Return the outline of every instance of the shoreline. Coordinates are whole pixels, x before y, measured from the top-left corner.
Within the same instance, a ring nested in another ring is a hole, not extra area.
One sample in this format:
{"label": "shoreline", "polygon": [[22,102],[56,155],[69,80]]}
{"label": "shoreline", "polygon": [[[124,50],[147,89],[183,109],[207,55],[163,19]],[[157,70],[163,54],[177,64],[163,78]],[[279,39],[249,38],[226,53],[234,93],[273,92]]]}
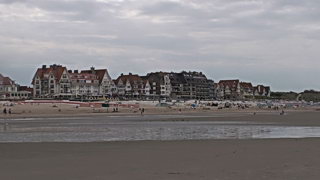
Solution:
{"label": "shoreline", "polygon": [[[86,112],[72,112],[68,111],[60,112],[43,112],[39,113],[35,112],[29,113],[18,113],[6,114],[0,113],[0,118],[31,118],[52,117],[61,117],[94,116],[132,116],[136,115],[137,116],[141,116],[139,109],[135,111],[131,111],[128,109],[122,109],[117,112],[108,111],[99,109],[95,110],[89,110]],[[213,110],[205,110],[199,109],[195,110],[191,109],[186,109],[180,112],[179,110],[171,110],[159,108],[158,109],[152,108],[152,110],[145,108],[145,111],[143,115],[179,115],[184,114],[188,115],[197,114],[197,115],[202,114],[209,114],[218,113],[230,114],[239,113],[245,114],[245,113],[249,114],[258,113],[281,113],[281,110],[259,109],[249,109],[241,110],[235,109]],[[320,110],[316,109],[285,109],[284,111],[287,113],[312,112],[320,112]]]}

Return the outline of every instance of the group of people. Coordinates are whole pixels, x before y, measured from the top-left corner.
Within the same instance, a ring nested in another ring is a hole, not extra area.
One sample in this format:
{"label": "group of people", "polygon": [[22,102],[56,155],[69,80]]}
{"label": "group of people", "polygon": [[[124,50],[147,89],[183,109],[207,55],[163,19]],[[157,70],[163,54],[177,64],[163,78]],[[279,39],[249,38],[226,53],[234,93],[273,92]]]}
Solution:
{"label": "group of people", "polygon": [[11,108],[8,109],[8,111],[5,107],[3,110],[4,115],[5,114],[8,114],[6,113],[11,114],[12,113],[11,110]]}

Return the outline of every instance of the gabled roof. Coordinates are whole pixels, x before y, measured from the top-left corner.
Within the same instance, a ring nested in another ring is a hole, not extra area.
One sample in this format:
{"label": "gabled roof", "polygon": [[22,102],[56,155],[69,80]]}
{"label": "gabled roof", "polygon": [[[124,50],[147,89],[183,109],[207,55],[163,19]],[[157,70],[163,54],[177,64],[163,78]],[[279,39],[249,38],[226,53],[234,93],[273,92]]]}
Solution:
{"label": "gabled roof", "polygon": [[8,77],[4,77],[1,73],[0,75],[0,85],[13,85],[16,83]]}
{"label": "gabled roof", "polygon": [[222,86],[226,87],[226,86],[230,87],[234,87],[238,85],[239,84],[239,80],[237,79],[235,80],[221,80],[219,81],[219,85]]}
{"label": "gabled roof", "polygon": [[134,84],[135,80],[137,83],[143,83],[143,82],[142,78],[138,75],[128,74],[130,75],[122,75],[117,78],[116,83],[117,85],[120,79],[122,79],[120,80],[124,83],[126,83],[128,80],[131,85]]}
{"label": "gabled roof", "polygon": [[106,73],[108,73],[107,69],[94,69],[90,70],[84,70],[80,72],[83,73],[94,74],[96,75],[98,80],[99,80],[99,83],[102,83],[102,81]]}
{"label": "gabled roof", "polygon": [[240,87],[245,88],[247,88],[252,89],[253,87],[252,83],[248,82],[240,82]]}
{"label": "gabled roof", "polygon": [[58,81],[60,80],[64,71],[67,71],[66,67],[62,67],[61,65],[51,65],[51,66],[47,68],[47,67],[38,68],[32,81],[32,84],[34,84],[34,81],[35,77],[40,77],[38,78],[42,79],[46,78],[44,76],[48,74],[50,74],[54,75],[55,79]]}
{"label": "gabled roof", "polygon": [[142,80],[144,85],[146,85],[149,81],[149,77],[147,76],[140,76],[140,77]]}

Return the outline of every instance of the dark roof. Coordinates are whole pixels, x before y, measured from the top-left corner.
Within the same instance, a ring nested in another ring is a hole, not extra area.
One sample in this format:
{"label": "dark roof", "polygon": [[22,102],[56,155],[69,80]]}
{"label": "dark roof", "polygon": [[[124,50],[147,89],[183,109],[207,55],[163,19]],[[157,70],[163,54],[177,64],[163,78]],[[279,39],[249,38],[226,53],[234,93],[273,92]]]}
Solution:
{"label": "dark roof", "polygon": [[171,83],[179,84],[183,84],[187,83],[184,77],[183,73],[170,73],[170,77],[169,75]]}

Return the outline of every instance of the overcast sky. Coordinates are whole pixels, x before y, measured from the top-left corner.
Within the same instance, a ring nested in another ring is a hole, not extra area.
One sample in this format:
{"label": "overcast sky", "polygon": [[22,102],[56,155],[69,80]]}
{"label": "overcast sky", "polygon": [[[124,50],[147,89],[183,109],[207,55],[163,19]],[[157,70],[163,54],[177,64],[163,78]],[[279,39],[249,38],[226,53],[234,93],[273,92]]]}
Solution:
{"label": "overcast sky", "polygon": [[320,89],[320,0],[315,0],[0,0],[0,73],[11,77],[19,83],[25,85],[29,85],[36,69],[43,64],[61,64],[66,66],[70,69],[87,69],[93,66],[97,68],[107,68],[114,79],[121,73],[138,73],[143,75],[151,71],[173,71],[190,70],[203,71],[208,77],[215,80],[235,78],[245,81],[251,81],[255,84],[261,84],[271,85],[272,90],[289,90],[300,91],[304,89]]}

